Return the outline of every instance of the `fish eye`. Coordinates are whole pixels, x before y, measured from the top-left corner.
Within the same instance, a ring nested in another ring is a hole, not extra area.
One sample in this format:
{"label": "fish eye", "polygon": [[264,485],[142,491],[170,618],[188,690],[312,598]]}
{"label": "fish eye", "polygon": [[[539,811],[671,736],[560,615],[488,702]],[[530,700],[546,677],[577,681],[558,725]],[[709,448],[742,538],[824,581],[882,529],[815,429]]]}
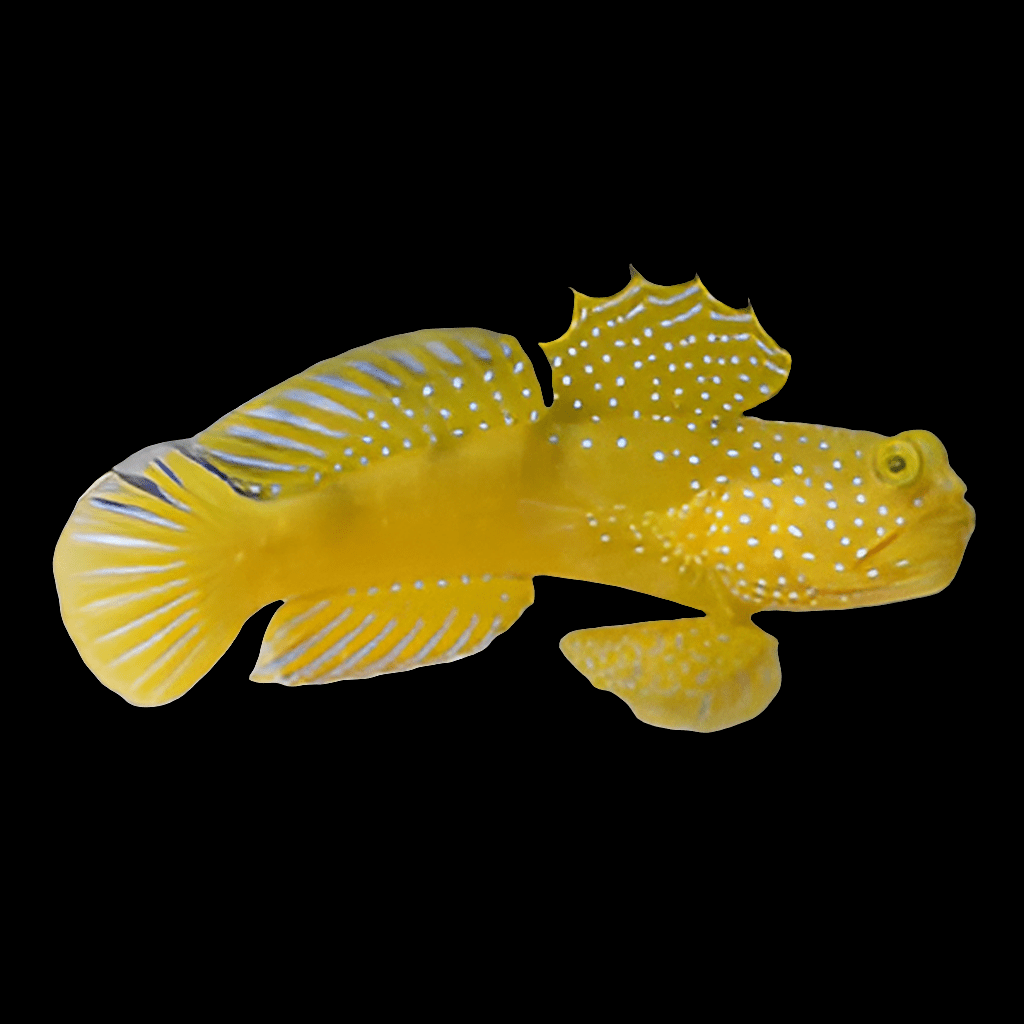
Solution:
{"label": "fish eye", "polygon": [[915,446],[908,441],[892,440],[882,445],[876,454],[875,461],[876,473],[883,482],[901,486],[911,483],[918,477],[921,467],[921,458]]}

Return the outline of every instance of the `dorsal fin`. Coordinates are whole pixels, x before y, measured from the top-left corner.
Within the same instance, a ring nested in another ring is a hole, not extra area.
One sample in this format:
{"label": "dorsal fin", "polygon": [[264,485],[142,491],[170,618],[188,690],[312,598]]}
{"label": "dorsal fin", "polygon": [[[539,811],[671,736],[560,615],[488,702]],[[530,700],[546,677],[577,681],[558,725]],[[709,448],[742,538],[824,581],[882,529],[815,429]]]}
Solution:
{"label": "dorsal fin", "polygon": [[337,474],[361,470],[380,460],[406,457],[424,448],[457,446],[465,435],[485,430],[503,430],[537,419],[545,407],[531,363],[515,338],[478,328],[424,330],[383,339],[321,362],[247,402],[195,437],[199,455],[229,478],[236,490],[264,499],[299,494],[324,485]]}
{"label": "dorsal fin", "polygon": [[631,419],[673,419],[696,431],[714,429],[774,396],[786,382],[791,363],[789,354],[777,346],[759,324],[751,307],[738,311],[714,299],[699,280],[671,287],[651,284],[631,267],[632,280],[620,293],[604,299],[591,298],[574,291],[574,310],[569,328],[560,339],[541,345],[552,367],[554,396],[553,418],[562,423]]}

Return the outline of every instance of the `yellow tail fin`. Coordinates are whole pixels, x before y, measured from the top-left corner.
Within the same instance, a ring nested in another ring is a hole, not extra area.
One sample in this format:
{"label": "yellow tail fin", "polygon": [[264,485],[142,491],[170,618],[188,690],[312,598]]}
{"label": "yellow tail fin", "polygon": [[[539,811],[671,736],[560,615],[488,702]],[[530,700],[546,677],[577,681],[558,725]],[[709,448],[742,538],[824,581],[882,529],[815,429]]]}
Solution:
{"label": "yellow tail fin", "polygon": [[85,662],[102,683],[136,706],[157,706],[179,698],[213,666],[234,640],[246,619],[261,606],[248,511],[254,499],[243,496],[229,479],[196,455],[189,442],[174,442],[147,448],[102,477],[82,496],[59,539],[54,556],[54,570],[63,621]]}

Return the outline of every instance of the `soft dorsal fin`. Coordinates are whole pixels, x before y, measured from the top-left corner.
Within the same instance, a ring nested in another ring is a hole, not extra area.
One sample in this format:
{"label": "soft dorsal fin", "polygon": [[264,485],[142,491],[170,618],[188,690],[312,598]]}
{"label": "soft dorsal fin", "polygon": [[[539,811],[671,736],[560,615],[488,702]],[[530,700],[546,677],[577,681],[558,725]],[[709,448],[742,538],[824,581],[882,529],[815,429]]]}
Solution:
{"label": "soft dorsal fin", "polygon": [[675,419],[696,432],[714,428],[767,400],[784,386],[791,364],[790,355],[775,344],[758,322],[752,308],[736,310],[714,299],[697,277],[687,284],[668,287],[653,284],[631,269],[633,276],[627,288],[608,298],[591,298],[574,291],[574,310],[569,328],[560,339],[541,345],[552,367],[554,396],[553,419],[563,423],[629,419]]}
{"label": "soft dorsal fin", "polygon": [[424,330],[383,339],[319,363],[247,402],[195,437],[199,456],[229,477],[236,490],[265,499],[302,493],[326,484],[336,474],[358,471],[384,459],[402,458],[424,448],[455,446],[466,434],[506,430],[538,418],[545,406],[530,361],[514,337],[474,328]]}
{"label": "soft dorsal fin", "polygon": [[329,591],[290,598],[274,615],[267,629],[258,663],[251,676],[254,681],[299,685],[367,678],[455,660],[479,652],[514,623],[535,598],[530,579],[486,575],[477,579],[466,576],[437,581],[415,580],[398,581],[383,589]]}

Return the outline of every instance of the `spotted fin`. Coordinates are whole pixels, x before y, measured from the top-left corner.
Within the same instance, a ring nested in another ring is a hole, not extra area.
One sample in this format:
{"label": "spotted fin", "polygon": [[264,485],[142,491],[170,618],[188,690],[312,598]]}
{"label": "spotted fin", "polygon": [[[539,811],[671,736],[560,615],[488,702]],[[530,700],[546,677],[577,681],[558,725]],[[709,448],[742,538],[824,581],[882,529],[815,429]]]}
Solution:
{"label": "spotted fin", "polygon": [[246,618],[258,609],[253,561],[245,557],[250,523],[247,513],[258,504],[236,493],[221,473],[183,451],[188,441],[157,445],[138,453],[98,480],[80,499],[57,544],[53,564],[63,620],[84,661],[103,684],[135,706],[163,705],[182,695],[214,665],[234,639]]}
{"label": "spotted fin", "polygon": [[610,690],[626,702],[640,721],[665,728],[703,732],[720,730],[755,717],[769,704],[781,687],[778,641],[749,622],[724,624],[712,615],[707,617],[586,629],[566,635],[559,646],[570,662],[598,688]]}
{"label": "spotted fin", "polygon": [[456,660],[482,651],[496,636],[510,627],[533,601],[534,592],[531,580],[497,576],[472,579],[468,576],[439,582],[402,581],[382,590],[325,592],[290,599],[276,612],[268,627],[258,661],[251,677],[254,681],[299,685],[368,678]]}
{"label": "spotted fin", "polygon": [[484,431],[499,432],[531,420],[536,421],[545,407],[530,361],[514,338],[477,328],[425,330],[383,339],[321,362],[241,406],[195,437],[206,459],[232,480],[237,488],[259,498],[294,495],[314,489],[327,477],[357,471],[383,459],[403,458],[433,446],[447,448],[464,435]]}
{"label": "spotted fin", "polygon": [[[634,271],[631,282],[620,294],[598,300],[574,292],[574,309],[570,326],[561,338],[541,346],[552,365],[555,398],[552,414],[559,423],[586,423],[590,430],[612,429],[624,419],[673,418],[699,431],[711,429],[762,403],[782,389],[788,376],[792,359],[764,331],[751,308],[736,310],[714,299],[697,277],[688,284],[668,287],[651,284]],[[598,416],[607,423],[606,428],[589,428]]]}

